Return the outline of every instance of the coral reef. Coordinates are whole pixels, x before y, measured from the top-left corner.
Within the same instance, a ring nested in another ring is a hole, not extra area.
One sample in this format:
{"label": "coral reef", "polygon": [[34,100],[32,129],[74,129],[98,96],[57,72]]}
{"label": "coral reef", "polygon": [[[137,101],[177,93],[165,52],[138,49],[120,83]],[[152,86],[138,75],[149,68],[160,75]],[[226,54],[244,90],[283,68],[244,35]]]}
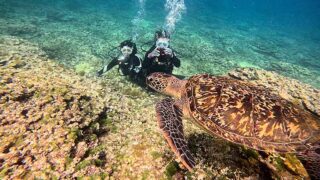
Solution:
{"label": "coral reef", "polygon": [[[88,127],[91,127],[93,122],[97,124],[108,109],[103,98],[97,98],[96,91],[92,91],[89,85],[93,86],[97,86],[90,81],[80,78],[70,71],[67,71],[62,67],[48,60],[44,52],[31,44],[22,40],[9,37],[1,37],[0,54],[1,59],[0,74],[0,155],[0,168],[1,172],[0,177],[15,178],[64,178],[71,177],[76,171],[75,167],[85,156],[87,150],[96,146],[96,141],[88,140],[80,134],[86,133]],[[108,130],[101,128],[97,130],[100,133]]]}

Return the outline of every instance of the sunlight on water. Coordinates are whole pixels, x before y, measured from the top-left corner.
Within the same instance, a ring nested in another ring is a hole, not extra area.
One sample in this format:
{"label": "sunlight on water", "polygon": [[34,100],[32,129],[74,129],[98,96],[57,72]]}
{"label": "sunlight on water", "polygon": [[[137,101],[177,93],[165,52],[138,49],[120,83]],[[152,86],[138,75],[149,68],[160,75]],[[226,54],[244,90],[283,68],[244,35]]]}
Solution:
{"label": "sunlight on water", "polygon": [[134,18],[131,22],[132,22],[132,38],[135,42],[141,32],[142,28],[141,30],[141,24],[142,24],[145,13],[145,4],[146,0],[136,0],[139,1],[139,9],[135,17]]}
{"label": "sunlight on water", "polygon": [[186,7],[184,1],[185,0],[167,0],[165,6],[166,10],[168,11],[168,15],[166,17],[166,22],[165,27],[168,31],[170,34],[174,32],[176,23],[181,19],[182,13],[186,11]]}

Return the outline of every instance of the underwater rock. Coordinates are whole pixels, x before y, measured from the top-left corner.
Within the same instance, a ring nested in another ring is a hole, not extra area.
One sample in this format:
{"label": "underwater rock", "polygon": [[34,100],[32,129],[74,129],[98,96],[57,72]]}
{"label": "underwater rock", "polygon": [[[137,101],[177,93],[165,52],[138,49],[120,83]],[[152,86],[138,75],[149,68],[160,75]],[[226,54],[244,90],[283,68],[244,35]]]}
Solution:
{"label": "underwater rock", "polygon": [[303,83],[297,80],[288,78],[273,72],[268,71],[260,69],[246,68],[241,69],[237,69],[232,71],[228,73],[229,76],[234,78],[251,82],[251,83],[265,87],[269,89],[273,92],[290,101],[320,116],[320,90],[315,88],[310,85]]}
{"label": "underwater rock", "polygon": [[[101,118],[101,114],[105,113],[107,108],[104,102],[104,97],[97,98],[96,94],[90,87],[99,87],[99,85],[89,80],[82,78],[47,59],[43,52],[35,46],[22,40],[11,37],[1,37],[0,51],[1,59],[5,59],[8,62],[0,66],[0,141],[0,173],[0,179],[28,178],[69,178],[76,172],[75,165],[85,154],[88,148],[94,148],[97,144],[82,141],[78,133],[83,129],[88,127],[93,122],[98,122]],[[73,149],[77,149],[74,157],[72,157],[72,153]]]}
{"label": "underwater rock", "polygon": [[311,85],[319,89],[320,85],[319,71],[315,69],[309,69],[305,67],[305,65],[294,64],[292,63],[280,61],[278,62],[267,61],[259,65],[260,67],[264,67],[265,70],[273,72],[276,72],[281,75],[287,77],[293,78],[303,82]]}
{"label": "underwater rock", "polygon": [[81,159],[85,154],[88,149],[88,147],[86,143],[87,142],[82,142],[84,141],[80,142],[77,144],[76,152],[75,157],[76,158],[77,158]]}
{"label": "underwater rock", "polygon": [[47,21],[52,22],[64,22],[73,21],[71,20],[75,21],[77,20],[76,18],[68,16],[69,15],[64,12],[63,12],[56,10],[49,10],[45,11],[45,17]]}
{"label": "underwater rock", "polygon": [[19,36],[30,35],[35,36],[39,34],[38,29],[36,26],[32,25],[24,24],[23,26],[19,25],[7,25],[5,31],[9,34],[13,36]]}

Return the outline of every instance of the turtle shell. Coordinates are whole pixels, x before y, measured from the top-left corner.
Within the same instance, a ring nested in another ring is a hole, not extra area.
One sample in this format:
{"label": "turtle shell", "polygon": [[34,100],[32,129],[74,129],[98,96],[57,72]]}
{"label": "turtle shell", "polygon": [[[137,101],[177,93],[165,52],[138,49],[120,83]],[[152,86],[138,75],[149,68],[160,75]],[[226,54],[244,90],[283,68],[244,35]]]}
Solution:
{"label": "turtle shell", "polygon": [[320,141],[320,132],[319,117],[316,116],[304,110],[299,107],[262,87],[259,87],[246,82],[225,77],[220,77],[204,74],[191,77],[187,82],[185,94],[188,100],[190,113],[198,124],[205,128],[208,132],[219,136],[235,143],[242,144],[258,150],[265,150],[273,152],[296,152],[304,150]]}

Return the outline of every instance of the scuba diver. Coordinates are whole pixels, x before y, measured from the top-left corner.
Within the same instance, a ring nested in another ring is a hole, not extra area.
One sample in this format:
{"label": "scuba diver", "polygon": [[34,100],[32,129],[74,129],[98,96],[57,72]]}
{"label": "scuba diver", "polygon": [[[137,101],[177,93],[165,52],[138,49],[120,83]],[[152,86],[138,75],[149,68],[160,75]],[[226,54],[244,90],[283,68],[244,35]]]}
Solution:
{"label": "scuba diver", "polygon": [[173,69],[174,65],[176,67],[180,67],[180,61],[176,56],[174,51],[169,47],[170,36],[168,32],[164,30],[159,30],[161,31],[156,31],[154,39],[154,45],[146,52],[144,61],[143,62],[143,69],[145,77],[154,72],[162,72],[170,74],[172,74]]}
{"label": "scuba diver", "polygon": [[124,76],[129,76],[130,80],[139,83],[143,81],[142,66],[142,62],[140,57],[138,56],[137,51],[136,44],[130,40],[126,40],[126,41],[121,42],[119,47],[121,52],[121,54],[114,58],[113,59],[109,64],[105,66],[100,70],[97,73],[98,77],[104,75],[102,74],[112,69],[114,66],[118,65],[118,71]]}

